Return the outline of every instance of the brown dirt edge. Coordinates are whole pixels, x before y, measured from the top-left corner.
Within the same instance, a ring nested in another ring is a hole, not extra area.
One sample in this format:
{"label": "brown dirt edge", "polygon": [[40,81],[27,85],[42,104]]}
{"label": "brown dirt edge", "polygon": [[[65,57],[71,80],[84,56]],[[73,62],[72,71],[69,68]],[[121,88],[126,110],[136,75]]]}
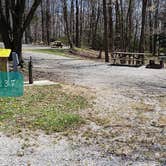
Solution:
{"label": "brown dirt edge", "polygon": [[94,60],[98,60],[99,58],[98,59],[99,52],[97,51],[92,51],[94,52],[86,50],[84,51],[80,51],[72,49],[70,49],[69,52],[71,55],[78,56],[82,58],[84,58]]}

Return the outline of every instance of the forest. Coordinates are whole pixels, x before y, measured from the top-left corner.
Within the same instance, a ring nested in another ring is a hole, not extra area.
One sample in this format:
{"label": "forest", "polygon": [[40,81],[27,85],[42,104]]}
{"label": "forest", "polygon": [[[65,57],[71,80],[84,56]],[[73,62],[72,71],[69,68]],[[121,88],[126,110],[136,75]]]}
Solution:
{"label": "forest", "polygon": [[166,46],[166,0],[0,0],[0,166],[108,166],[166,166]]}
{"label": "forest", "polygon": [[[0,27],[1,39],[4,43],[6,48],[10,48],[19,53],[21,52],[21,43],[30,44],[28,43],[48,45],[53,41],[59,40],[73,48],[74,47],[86,47],[98,50],[105,50],[106,56],[108,57],[109,52],[115,51],[132,52],[147,52],[156,54],[158,49],[158,36],[164,33],[166,24],[163,19],[166,17],[166,4],[165,0],[33,0],[21,0],[23,1],[15,0],[0,0]],[[106,61],[108,61],[107,57]]]}

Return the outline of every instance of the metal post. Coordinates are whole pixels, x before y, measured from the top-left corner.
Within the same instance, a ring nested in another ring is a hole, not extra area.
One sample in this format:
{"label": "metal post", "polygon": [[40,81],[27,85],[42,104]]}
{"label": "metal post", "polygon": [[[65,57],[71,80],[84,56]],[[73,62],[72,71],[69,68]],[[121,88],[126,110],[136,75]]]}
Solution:
{"label": "metal post", "polygon": [[30,60],[28,65],[29,73],[29,84],[33,84],[33,74],[32,67],[33,69],[32,61],[32,57],[30,57]]}

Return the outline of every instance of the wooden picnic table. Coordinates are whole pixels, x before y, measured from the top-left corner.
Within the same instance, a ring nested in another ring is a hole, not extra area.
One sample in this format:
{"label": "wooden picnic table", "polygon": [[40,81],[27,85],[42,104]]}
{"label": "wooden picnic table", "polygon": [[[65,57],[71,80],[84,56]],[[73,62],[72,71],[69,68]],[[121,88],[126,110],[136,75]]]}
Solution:
{"label": "wooden picnic table", "polygon": [[135,66],[139,66],[144,65],[145,57],[145,55],[150,55],[152,54],[144,53],[139,53],[123,52],[113,52],[111,55],[111,60],[113,65],[122,65]]}

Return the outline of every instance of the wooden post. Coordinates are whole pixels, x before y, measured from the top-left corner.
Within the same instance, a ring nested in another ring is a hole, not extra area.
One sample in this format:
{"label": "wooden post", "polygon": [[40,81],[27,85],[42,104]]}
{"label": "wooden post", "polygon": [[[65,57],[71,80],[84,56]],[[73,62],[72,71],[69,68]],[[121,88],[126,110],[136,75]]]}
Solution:
{"label": "wooden post", "polygon": [[9,49],[0,49],[0,71],[3,72],[8,72],[9,71],[8,64],[8,57],[10,56],[11,50]]}
{"label": "wooden post", "polygon": [[8,58],[1,58],[0,56],[0,71],[3,72],[8,72]]}
{"label": "wooden post", "polygon": [[[2,81],[2,82],[7,80],[7,82],[9,78],[8,71],[9,73],[8,62],[8,57],[10,56],[11,50],[9,49],[0,49],[0,72],[3,72],[1,76],[0,77],[0,81]],[[5,86],[4,82],[2,85],[3,86]]]}

